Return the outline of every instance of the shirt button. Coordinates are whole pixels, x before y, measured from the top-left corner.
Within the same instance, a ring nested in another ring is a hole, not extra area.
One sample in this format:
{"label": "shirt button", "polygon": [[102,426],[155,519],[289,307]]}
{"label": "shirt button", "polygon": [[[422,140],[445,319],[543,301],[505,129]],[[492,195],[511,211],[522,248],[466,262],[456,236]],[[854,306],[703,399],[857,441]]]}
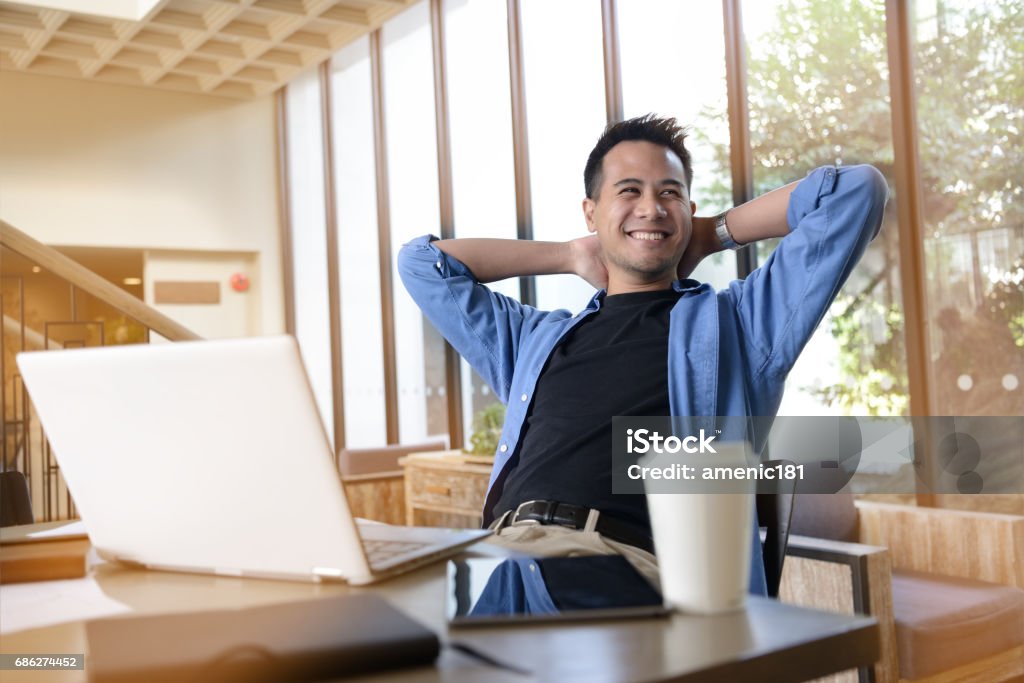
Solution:
{"label": "shirt button", "polygon": [[508,448],[507,444],[503,443],[500,446],[499,451],[503,453],[507,452]]}
{"label": "shirt button", "polygon": [[521,401],[526,402],[528,397],[525,393],[521,395]]}
{"label": "shirt button", "polygon": [[440,260],[439,259],[436,263],[436,268],[440,270],[442,266],[442,264]]}

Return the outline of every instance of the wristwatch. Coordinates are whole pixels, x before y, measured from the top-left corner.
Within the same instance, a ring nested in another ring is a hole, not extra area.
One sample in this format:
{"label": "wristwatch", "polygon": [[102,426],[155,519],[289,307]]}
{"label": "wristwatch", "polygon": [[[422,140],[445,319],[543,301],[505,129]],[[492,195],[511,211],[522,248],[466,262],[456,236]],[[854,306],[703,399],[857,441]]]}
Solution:
{"label": "wristwatch", "polygon": [[727,210],[715,217],[715,229],[716,235],[722,247],[726,249],[736,250],[743,246],[745,246],[735,241],[728,229],[726,220],[729,210]]}

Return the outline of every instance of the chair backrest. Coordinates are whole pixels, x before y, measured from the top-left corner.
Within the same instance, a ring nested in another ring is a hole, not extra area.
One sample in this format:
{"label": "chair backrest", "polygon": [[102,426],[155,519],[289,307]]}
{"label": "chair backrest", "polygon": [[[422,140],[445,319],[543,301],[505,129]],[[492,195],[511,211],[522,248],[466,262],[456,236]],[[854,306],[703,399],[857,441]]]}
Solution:
{"label": "chair backrest", "polygon": [[767,530],[763,544],[763,560],[768,596],[775,598],[778,594],[788,537],[787,519],[791,510],[792,495],[780,494],[757,494],[756,499],[757,514],[759,525]]}
{"label": "chair backrest", "polygon": [[[789,492],[775,495],[776,500],[758,501],[759,520],[762,526],[767,526],[769,532],[764,544],[764,558],[769,595],[777,594],[790,533],[826,539],[856,542],[858,538],[857,513],[851,494],[812,494],[799,491],[838,491],[848,483],[851,474],[843,467],[826,467],[823,460],[820,467],[810,461],[805,475],[798,483],[794,481]],[[861,427],[855,419],[850,418],[829,423],[823,434],[835,439],[845,450],[842,454],[845,459],[859,460],[863,439]],[[792,456],[804,460],[808,454],[801,452],[801,444],[797,444]],[[783,442],[776,447],[775,454],[785,454],[787,442]],[[770,463],[788,463],[784,458]]]}
{"label": "chair backrest", "polygon": [[[756,494],[755,502],[759,527],[765,527],[766,533],[763,544],[763,560],[768,596],[775,598],[778,594],[790,529],[795,487],[795,482],[790,489],[779,493],[769,493]],[[765,462],[766,466],[787,463],[781,459]]]}
{"label": "chair backrest", "polygon": [[446,443],[439,441],[408,445],[390,445],[377,448],[343,449],[339,452],[339,470],[342,476],[349,476],[371,474],[402,470],[397,460],[411,453],[429,451],[438,451],[446,449]]}

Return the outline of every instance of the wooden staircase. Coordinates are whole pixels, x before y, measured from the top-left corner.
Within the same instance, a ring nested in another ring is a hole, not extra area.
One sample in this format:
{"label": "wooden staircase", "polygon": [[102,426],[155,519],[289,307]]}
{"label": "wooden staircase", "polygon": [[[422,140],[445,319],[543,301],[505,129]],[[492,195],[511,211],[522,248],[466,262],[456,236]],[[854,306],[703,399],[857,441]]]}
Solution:
{"label": "wooden staircase", "polygon": [[[199,340],[199,335],[146,304],[138,298],[51,247],[41,243],[5,221],[0,220],[0,373],[4,387],[0,395],[0,472],[6,488],[11,481],[27,487],[34,521],[50,521],[77,517],[74,506],[15,364],[15,354],[25,351],[50,350],[76,346],[110,345],[118,343],[118,335],[105,334],[106,322],[78,315],[81,300],[90,296],[95,306],[109,311],[144,329],[143,340],[148,343],[152,332],[169,341]],[[28,302],[23,270],[28,264],[33,278],[37,273],[66,284],[66,301]],[[78,338],[61,340],[53,330],[78,329],[81,333]],[[37,309],[47,311],[68,311],[70,315],[54,318],[33,314]],[[22,491],[15,494],[5,490],[3,496],[9,500],[21,497]],[[23,522],[25,513],[23,509],[17,521]],[[1,520],[6,525],[14,520]]]}

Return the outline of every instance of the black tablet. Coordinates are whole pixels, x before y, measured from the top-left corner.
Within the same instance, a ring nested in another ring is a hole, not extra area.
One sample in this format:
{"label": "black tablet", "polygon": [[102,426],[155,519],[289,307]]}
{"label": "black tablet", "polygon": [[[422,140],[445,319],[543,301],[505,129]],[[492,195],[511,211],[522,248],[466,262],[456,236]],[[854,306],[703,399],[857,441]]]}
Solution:
{"label": "black tablet", "polygon": [[638,617],[667,614],[660,593],[620,555],[544,558],[521,557],[460,559],[449,561],[447,568],[446,610],[450,626],[464,626],[526,622]]}

